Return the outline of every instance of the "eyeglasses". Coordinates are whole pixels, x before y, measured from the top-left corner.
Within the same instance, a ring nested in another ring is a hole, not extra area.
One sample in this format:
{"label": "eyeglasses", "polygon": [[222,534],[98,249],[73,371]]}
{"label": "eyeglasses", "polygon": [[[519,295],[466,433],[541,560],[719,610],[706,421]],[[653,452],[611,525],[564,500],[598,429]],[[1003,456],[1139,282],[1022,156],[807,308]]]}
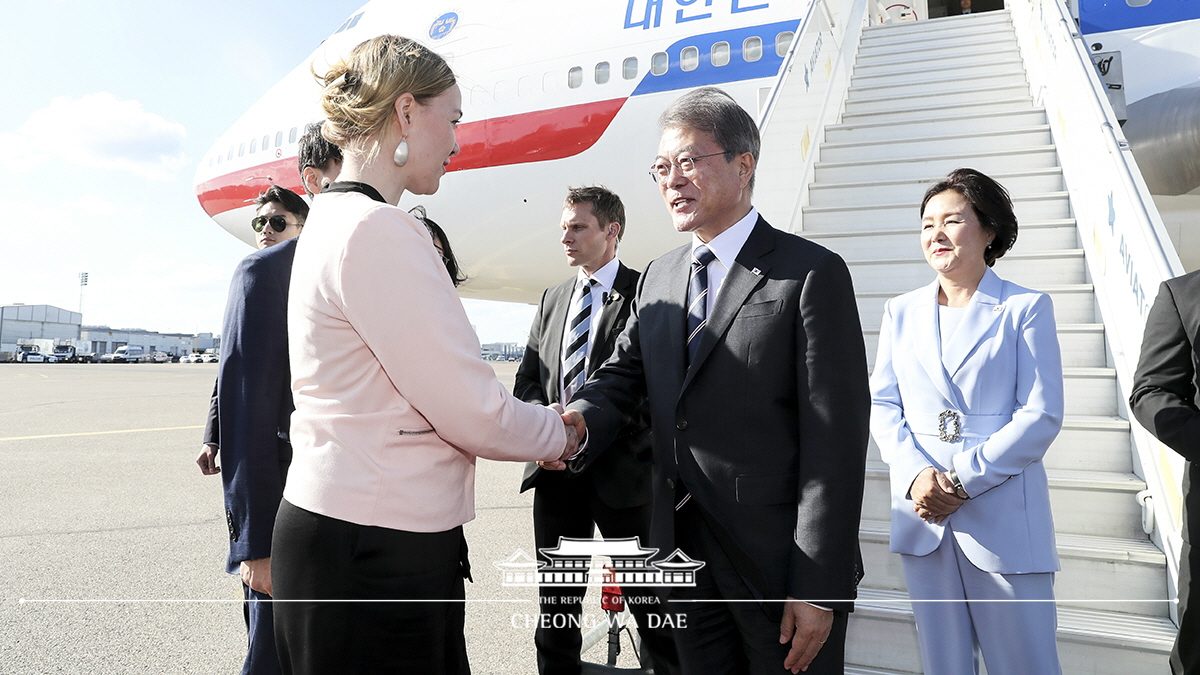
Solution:
{"label": "eyeglasses", "polygon": [[672,167],[676,168],[684,177],[691,177],[695,171],[695,165],[697,161],[706,158],[727,154],[723,151],[706,155],[679,158],[678,160],[660,161],[651,167],[649,174],[655,182],[660,184],[666,181],[670,174]]}
{"label": "eyeglasses", "polygon": [[282,233],[289,225],[285,216],[279,215],[267,217],[265,216],[258,216],[252,219],[251,226],[256,233],[261,233],[268,224],[275,232]]}

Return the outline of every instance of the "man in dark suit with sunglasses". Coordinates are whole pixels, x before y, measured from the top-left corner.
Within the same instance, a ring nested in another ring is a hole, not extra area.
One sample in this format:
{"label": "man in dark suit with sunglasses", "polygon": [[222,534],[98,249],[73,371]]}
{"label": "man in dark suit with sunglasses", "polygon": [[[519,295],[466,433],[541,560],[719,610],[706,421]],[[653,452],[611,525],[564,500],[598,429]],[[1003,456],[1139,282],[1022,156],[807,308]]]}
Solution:
{"label": "man in dark suit with sunglasses", "polygon": [[[255,200],[258,210],[252,224],[260,250],[245,257],[238,266],[231,281],[222,334],[222,354],[202,450],[197,462],[205,475],[223,475],[225,511],[231,541],[226,572],[241,574],[245,601],[243,608],[249,639],[243,675],[262,675],[280,673],[274,640],[271,604],[257,601],[271,599],[270,550],[273,527],[291,457],[288,435],[290,414],[294,408],[291,396],[286,317],[287,296],[296,241],[310,208],[298,194],[279,186],[272,186]],[[216,465],[218,451],[223,467]]]}

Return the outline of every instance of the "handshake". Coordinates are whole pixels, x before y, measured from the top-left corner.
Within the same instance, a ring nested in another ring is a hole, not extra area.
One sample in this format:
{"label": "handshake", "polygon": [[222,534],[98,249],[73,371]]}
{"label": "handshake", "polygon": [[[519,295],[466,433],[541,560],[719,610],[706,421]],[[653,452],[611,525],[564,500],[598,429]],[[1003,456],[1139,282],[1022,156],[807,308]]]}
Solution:
{"label": "handshake", "polygon": [[566,428],[567,441],[560,459],[539,461],[537,463],[541,468],[552,470],[564,470],[566,466],[566,461],[574,458],[581,452],[580,446],[586,436],[586,425],[583,415],[576,410],[565,411],[561,404],[557,403],[547,406],[559,414]]}

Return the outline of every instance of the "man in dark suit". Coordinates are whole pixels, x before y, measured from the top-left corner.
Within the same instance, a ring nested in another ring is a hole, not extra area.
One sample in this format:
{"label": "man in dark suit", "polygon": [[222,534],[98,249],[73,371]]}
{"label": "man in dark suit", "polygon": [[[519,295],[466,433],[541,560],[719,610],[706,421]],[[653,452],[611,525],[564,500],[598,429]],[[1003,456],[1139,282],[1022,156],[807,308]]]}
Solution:
{"label": "man in dark suit", "polygon": [[684,95],[662,114],[660,147],[652,170],[677,231],[692,233],[691,242],[653,261],[642,274],[632,314],[614,352],[567,406],[583,415],[589,436],[585,454],[569,462],[573,471],[597,460],[626,420],[648,397],[654,440],[651,546],[666,554],[675,548],[706,565],[696,574],[696,586],[670,588],[671,611],[683,613],[676,639],[685,673],[842,672],[846,623],[861,573],[858,530],[864,481],[870,400],[864,347],[850,275],[842,258],[816,244],[770,227],[750,203],[760,141],[754,120],[722,90],[705,87]]}
{"label": "man in dark suit", "polygon": [[1190,586],[1200,575],[1200,554],[1191,548],[1200,538],[1200,482],[1200,383],[1197,364],[1200,359],[1200,271],[1162,282],[1158,296],[1148,316],[1130,404],[1138,421],[1158,439],[1186,459],[1183,486],[1184,499],[1181,560],[1178,582],[1179,632],[1169,659],[1173,675],[1200,675],[1200,610],[1190,604]]}
{"label": "man in dark suit", "polygon": [[[226,572],[241,574],[245,601],[243,609],[248,632],[248,650],[242,673],[249,675],[280,673],[274,640],[271,604],[258,601],[271,599],[270,550],[273,528],[292,454],[288,434],[292,404],[286,320],[287,297],[296,240],[309,210],[307,203],[292,191],[274,185],[255,200],[259,208],[253,224],[260,240],[260,250],[243,258],[232,277],[222,333],[222,354],[203,447],[197,462],[205,475],[222,474],[225,507],[230,543]],[[223,467],[215,465],[218,451]]]}
{"label": "man in dark suit", "polygon": [[[580,269],[575,276],[545,291],[530,329],[527,348],[515,378],[514,395],[524,401],[538,404],[565,403],[589,374],[610,355],[630,313],[639,273],[619,262],[616,249],[625,229],[625,211],[619,196],[603,187],[571,188],[563,204],[561,241],[569,264]],[[597,526],[605,538],[638,537],[643,544],[649,539],[651,435],[644,408],[621,430],[603,456],[579,474],[545,470],[533,462],[527,465],[521,492],[534,488],[534,529],[538,549],[557,547],[560,537],[591,538]],[[586,586],[544,586],[540,593],[542,617],[569,616],[575,621],[549,619],[538,625],[535,635],[540,675],[579,675],[581,635],[578,627]],[[629,604],[638,621],[644,648],[658,675],[665,675],[679,670],[673,641],[667,628],[651,627],[647,616],[658,598],[645,594]]]}

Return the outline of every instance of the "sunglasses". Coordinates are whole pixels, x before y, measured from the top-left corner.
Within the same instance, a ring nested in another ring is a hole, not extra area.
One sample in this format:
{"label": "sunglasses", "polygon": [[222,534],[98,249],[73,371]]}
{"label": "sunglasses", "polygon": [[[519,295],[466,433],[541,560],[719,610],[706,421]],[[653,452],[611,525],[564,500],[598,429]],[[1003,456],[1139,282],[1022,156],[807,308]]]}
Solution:
{"label": "sunglasses", "polygon": [[267,217],[263,216],[258,216],[252,219],[251,226],[256,233],[261,233],[268,224],[275,232],[282,233],[289,225],[284,216],[280,215]]}

